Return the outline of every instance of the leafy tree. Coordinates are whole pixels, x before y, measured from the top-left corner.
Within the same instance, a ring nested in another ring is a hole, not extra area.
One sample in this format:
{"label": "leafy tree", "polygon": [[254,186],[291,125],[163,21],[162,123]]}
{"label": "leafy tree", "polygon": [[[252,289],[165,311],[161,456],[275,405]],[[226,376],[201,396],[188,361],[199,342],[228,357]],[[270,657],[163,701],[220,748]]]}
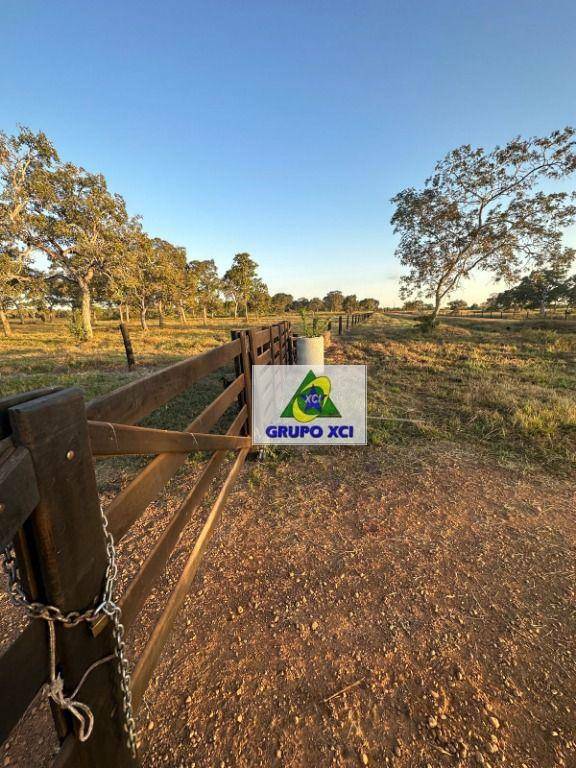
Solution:
{"label": "leafy tree", "polygon": [[457,314],[463,309],[467,308],[468,305],[466,301],[461,299],[455,299],[448,302],[448,306],[453,313]]}
{"label": "leafy tree", "polygon": [[347,312],[353,312],[357,309],[358,303],[356,295],[349,295],[344,297],[343,304],[343,309]]}
{"label": "leafy tree", "polygon": [[138,310],[141,327],[144,332],[148,331],[147,313],[157,300],[158,292],[158,286],[162,278],[162,270],[163,266],[153,240],[142,230],[138,222],[134,221],[130,233],[124,238],[125,246],[124,257],[122,261],[123,277],[131,301]]}
{"label": "leafy tree", "polygon": [[567,277],[568,270],[574,259],[575,251],[566,247],[563,251],[559,250],[551,260],[550,265],[546,268],[532,271],[529,275],[524,277],[517,285],[503,292],[496,297],[495,303],[500,308],[508,308],[512,306],[518,306],[526,308],[539,309],[541,314],[545,315],[548,306],[563,299],[568,298],[569,288]]}
{"label": "leafy tree", "polygon": [[576,308],[576,275],[570,278],[566,281],[566,285],[565,296],[567,303],[570,308]]}
{"label": "leafy tree", "polygon": [[121,196],[110,193],[103,175],[90,173],[71,164],[65,164],[45,174],[45,184],[38,198],[38,211],[33,218],[34,244],[48,256],[54,271],[61,274],[78,286],[81,297],[82,325],[85,337],[89,340],[93,335],[91,316],[91,288],[96,277],[108,273],[118,250],[123,227],[127,220],[125,204]]}
{"label": "leafy tree", "polygon": [[156,254],[157,274],[156,283],[155,302],[158,314],[160,328],[165,326],[165,310],[167,306],[177,304],[181,306],[182,299],[180,292],[182,281],[186,273],[186,252],[184,248],[175,246],[160,238],[153,238],[152,245]]}
{"label": "leafy tree", "polygon": [[257,278],[253,289],[249,304],[251,310],[257,315],[270,313],[270,298],[267,286],[261,279]]}
{"label": "leafy tree", "polygon": [[11,335],[11,328],[7,314],[8,309],[13,307],[26,282],[31,279],[30,271],[34,246],[31,235],[33,215],[37,197],[43,185],[45,174],[58,159],[54,148],[43,133],[35,133],[23,126],[15,136],[9,136],[0,131],[0,319],[5,335]]}
{"label": "leafy tree", "polygon": [[257,280],[257,268],[258,266],[248,253],[240,253],[235,255],[231,267],[225,274],[223,279],[224,291],[227,296],[231,297],[235,304],[235,318],[237,315],[237,308],[241,303],[244,307],[245,317],[248,321],[248,307],[251,299],[257,290],[259,290]]}
{"label": "leafy tree", "polygon": [[406,311],[423,311],[426,307],[426,303],[419,299],[415,299],[413,300],[408,300],[403,303],[403,309]]}
{"label": "leafy tree", "polygon": [[309,302],[308,307],[310,311],[315,312],[321,311],[324,307],[324,302],[319,297],[313,297]]}
{"label": "leafy tree", "polygon": [[557,247],[561,239],[561,229],[573,221],[576,213],[573,197],[563,192],[544,193],[538,186],[543,180],[561,180],[576,169],[575,130],[569,127],[545,137],[525,139],[519,137],[489,152],[466,145],[452,151],[438,164],[422,190],[407,188],[391,199],[396,207],[392,220],[396,232],[401,235],[396,254],[410,272],[402,280],[402,297],[406,298],[416,290],[435,300],[432,320],[436,318],[443,299],[456,289],[477,268],[511,281],[523,264],[532,262],[539,266],[539,255]]}
{"label": "leafy tree", "polygon": [[194,318],[195,316],[198,300],[198,284],[197,273],[187,262],[177,276],[176,303],[179,316],[182,324],[188,325],[187,311],[190,310]]}
{"label": "leafy tree", "polygon": [[372,298],[365,298],[360,301],[359,306],[362,309],[368,311],[376,311],[379,307],[379,300]]}
{"label": "leafy tree", "polygon": [[327,311],[332,312],[338,312],[342,310],[343,306],[344,297],[341,291],[331,291],[324,297],[323,302],[325,307]]}
{"label": "leafy tree", "polygon": [[310,301],[305,297],[301,297],[294,300],[291,305],[291,309],[296,311],[300,311],[303,309],[308,309]]}
{"label": "leafy tree", "polygon": [[217,268],[214,260],[197,260],[189,262],[189,269],[191,273],[191,279],[195,281],[197,302],[201,308],[203,313],[204,324],[207,324],[207,316],[208,312],[214,312],[219,303],[219,294],[222,288],[222,283],[218,275]]}
{"label": "leafy tree", "polygon": [[274,313],[282,313],[286,312],[293,302],[295,298],[291,295],[286,293],[275,293],[271,298],[271,308]]}

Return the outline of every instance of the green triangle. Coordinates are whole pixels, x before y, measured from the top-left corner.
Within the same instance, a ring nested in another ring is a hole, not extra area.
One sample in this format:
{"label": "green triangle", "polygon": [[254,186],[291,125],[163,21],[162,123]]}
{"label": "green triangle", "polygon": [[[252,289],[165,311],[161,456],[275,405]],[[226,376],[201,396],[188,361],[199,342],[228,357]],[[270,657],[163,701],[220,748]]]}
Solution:
{"label": "green triangle", "polygon": [[[300,394],[307,389],[309,384],[317,377],[312,370],[310,370],[281,414],[281,418],[293,418],[293,404]],[[341,417],[341,415],[336,407],[330,397],[329,397],[323,402],[321,411],[316,418]]]}

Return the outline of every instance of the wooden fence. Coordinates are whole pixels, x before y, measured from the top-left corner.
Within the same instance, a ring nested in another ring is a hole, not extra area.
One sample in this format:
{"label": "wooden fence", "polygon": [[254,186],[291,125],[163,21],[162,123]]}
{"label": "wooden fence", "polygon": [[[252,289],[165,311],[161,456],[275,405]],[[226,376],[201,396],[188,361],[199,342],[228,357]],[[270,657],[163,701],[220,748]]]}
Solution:
{"label": "wooden fence", "polygon": [[[48,686],[55,729],[61,745],[54,766],[136,766],[131,712],[137,712],[224,504],[252,446],[250,435],[251,393],[251,365],[292,364],[296,358],[289,321],[264,328],[233,331],[231,342],[134,381],[86,404],[78,388],[29,392],[0,400],[0,543],[4,556],[4,570],[12,600],[32,619],[0,657],[0,743],[4,742],[42,688]],[[211,454],[191,489],[166,526],[116,606],[111,595],[116,569],[113,543],[121,540],[187,459],[188,454],[200,451]],[[204,499],[214,478],[232,451],[233,459],[199,536],[133,670],[130,683],[123,651],[125,634],[133,626],[146,599],[161,576],[183,530]],[[234,374],[225,387],[183,431],[153,429],[136,425],[149,415],[215,371],[234,368]],[[123,455],[156,455],[117,495],[102,514],[96,482],[94,458]],[[223,435],[210,433],[227,413],[232,421]],[[362,312],[346,322],[350,328],[369,315]]]}

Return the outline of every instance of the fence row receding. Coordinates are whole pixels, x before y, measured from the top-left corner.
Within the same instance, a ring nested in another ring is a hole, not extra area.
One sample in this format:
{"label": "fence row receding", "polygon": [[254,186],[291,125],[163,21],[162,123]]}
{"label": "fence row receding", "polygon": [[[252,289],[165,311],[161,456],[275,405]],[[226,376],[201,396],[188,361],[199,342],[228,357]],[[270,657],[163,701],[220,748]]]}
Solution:
{"label": "fence row receding", "polygon": [[[293,337],[289,321],[264,328],[233,331],[231,342],[136,380],[86,404],[79,388],[28,392],[0,400],[0,546],[3,550],[5,576],[12,601],[32,619],[0,656],[0,743],[4,743],[41,689],[47,685],[55,728],[61,745],[54,766],[135,766],[134,729],[130,713],[136,714],[225,502],[250,450],[251,366],[296,363]],[[113,543],[121,540],[184,463],[190,453],[205,452],[210,457],[116,605],[112,593],[116,569]],[[202,529],[132,671],[130,682],[123,650],[125,637],[165,568],[183,530],[205,498],[219,470],[226,463],[226,474]],[[204,378],[222,370],[234,370],[225,387],[181,432],[137,426],[142,420]],[[94,459],[121,455],[155,455],[109,503],[103,517],[97,488]],[[369,313],[348,316],[347,329],[367,318]],[[227,414],[229,427],[219,435],[211,432]]]}

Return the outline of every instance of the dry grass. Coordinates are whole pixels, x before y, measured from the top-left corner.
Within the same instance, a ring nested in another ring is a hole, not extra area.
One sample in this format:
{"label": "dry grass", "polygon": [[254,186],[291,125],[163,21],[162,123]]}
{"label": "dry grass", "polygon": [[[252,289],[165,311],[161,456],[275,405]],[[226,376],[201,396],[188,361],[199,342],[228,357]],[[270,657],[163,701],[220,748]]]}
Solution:
{"label": "dry grass", "polygon": [[369,364],[371,441],[377,444],[423,440],[452,440],[477,445],[503,461],[530,465],[535,463],[555,472],[573,473],[576,468],[576,334],[568,325],[557,328],[535,329],[521,324],[462,320],[442,325],[433,335],[424,335],[411,318],[380,317],[367,328],[359,328],[346,352],[346,358]]}

